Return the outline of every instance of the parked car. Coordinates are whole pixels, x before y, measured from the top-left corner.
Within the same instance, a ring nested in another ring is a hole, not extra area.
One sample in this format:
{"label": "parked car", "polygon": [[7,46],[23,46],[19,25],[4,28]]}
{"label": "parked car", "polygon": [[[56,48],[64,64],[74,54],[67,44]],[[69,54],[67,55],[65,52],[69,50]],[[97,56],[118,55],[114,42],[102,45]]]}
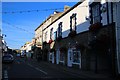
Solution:
{"label": "parked car", "polygon": [[9,54],[4,54],[6,55],[2,56],[2,62],[5,63],[11,63],[15,60],[14,59],[13,55]]}

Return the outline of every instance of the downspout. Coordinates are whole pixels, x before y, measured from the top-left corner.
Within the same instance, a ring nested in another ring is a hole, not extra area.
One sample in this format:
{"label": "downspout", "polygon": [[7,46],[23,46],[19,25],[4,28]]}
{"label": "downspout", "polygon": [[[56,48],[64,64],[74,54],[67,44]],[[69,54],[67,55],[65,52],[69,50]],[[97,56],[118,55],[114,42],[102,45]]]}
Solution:
{"label": "downspout", "polygon": [[107,24],[111,23],[109,21],[109,11],[108,6],[108,2],[106,2],[107,12]]}
{"label": "downspout", "polygon": [[113,24],[113,3],[111,1],[111,20]]}

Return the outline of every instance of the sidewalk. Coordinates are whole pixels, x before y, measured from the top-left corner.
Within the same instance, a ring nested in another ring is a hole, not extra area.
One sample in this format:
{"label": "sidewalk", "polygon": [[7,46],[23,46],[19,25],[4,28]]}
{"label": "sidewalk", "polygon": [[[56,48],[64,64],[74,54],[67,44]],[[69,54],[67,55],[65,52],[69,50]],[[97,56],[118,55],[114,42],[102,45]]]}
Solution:
{"label": "sidewalk", "polygon": [[49,66],[51,68],[57,69],[67,72],[74,74],[78,76],[80,76],[80,78],[83,78],[89,80],[89,79],[92,80],[115,80],[113,79],[112,78],[110,75],[106,74],[96,74],[93,72],[87,71],[83,71],[79,69],[72,68],[58,64],[53,64],[49,62],[42,61],[38,62],[36,60],[32,60],[30,61],[36,62],[43,65]]}

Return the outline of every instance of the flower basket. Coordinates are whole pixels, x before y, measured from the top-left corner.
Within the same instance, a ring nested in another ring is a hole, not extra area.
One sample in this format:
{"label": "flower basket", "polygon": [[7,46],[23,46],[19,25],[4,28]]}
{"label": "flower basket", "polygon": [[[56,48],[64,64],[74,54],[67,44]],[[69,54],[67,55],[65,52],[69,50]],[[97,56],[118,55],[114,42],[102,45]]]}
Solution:
{"label": "flower basket", "polygon": [[74,37],[76,35],[76,31],[74,30],[70,32],[68,36],[70,37]]}
{"label": "flower basket", "polygon": [[89,31],[93,31],[93,32],[100,29],[102,27],[102,23],[97,22],[97,23],[90,25],[89,30]]}
{"label": "flower basket", "polygon": [[62,36],[59,36],[56,40],[56,41],[60,41],[62,38]]}
{"label": "flower basket", "polygon": [[48,43],[51,44],[53,41],[51,38]]}
{"label": "flower basket", "polygon": [[61,47],[60,50],[60,52],[66,52],[67,50],[67,48],[65,47]]}

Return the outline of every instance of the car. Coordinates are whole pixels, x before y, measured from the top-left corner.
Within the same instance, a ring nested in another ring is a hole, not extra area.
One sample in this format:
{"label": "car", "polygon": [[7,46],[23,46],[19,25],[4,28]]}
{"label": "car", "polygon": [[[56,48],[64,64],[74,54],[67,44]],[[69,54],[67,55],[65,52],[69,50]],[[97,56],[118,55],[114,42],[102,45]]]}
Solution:
{"label": "car", "polygon": [[5,63],[11,63],[15,60],[14,59],[13,55],[9,54],[6,54],[2,56],[2,62]]}

